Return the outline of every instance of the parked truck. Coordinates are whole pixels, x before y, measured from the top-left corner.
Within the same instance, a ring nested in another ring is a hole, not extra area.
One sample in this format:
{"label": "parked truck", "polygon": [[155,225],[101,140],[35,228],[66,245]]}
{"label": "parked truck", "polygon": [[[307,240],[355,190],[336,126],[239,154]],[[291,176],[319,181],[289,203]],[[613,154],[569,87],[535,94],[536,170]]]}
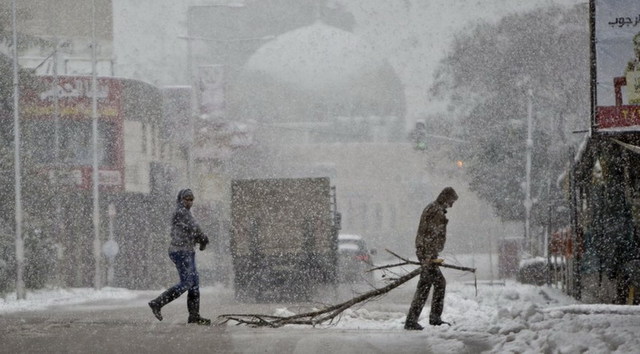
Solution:
{"label": "parked truck", "polygon": [[243,301],[257,301],[308,300],[319,287],[335,285],[337,274],[337,238],[340,227],[340,215],[336,209],[335,188],[331,187],[329,178],[315,178],[241,179],[231,181],[231,238],[230,242],[234,271],[234,284],[236,299]]}

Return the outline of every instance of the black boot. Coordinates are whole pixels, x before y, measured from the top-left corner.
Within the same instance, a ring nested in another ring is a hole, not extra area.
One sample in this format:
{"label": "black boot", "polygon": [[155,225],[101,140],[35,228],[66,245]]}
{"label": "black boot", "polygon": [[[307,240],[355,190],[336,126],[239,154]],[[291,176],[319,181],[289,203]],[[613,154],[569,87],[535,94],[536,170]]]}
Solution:
{"label": "black boot", "polygon": [[148,304],[152,311],[152,312],[157,319],[161,321],[163,320],[161,313],[161,308],[165,305],[179,297],[182,293],[173,288],[170,288],[164,292],[159,296],[155,299],[149,302]]}
{"label": "black boot", "polygon": [[188,309],[189,314],[188,323],[192,323],[200,325],[211,325],[211,320],[201,317],[199,313],[199,290],[190,290],[188,293],[187,303]]}
{"label": "black boot", "polygon": [[419,323],[415,322],[406,322],[404,328],[406,330],[423,330],[424,328]]}
{"label": "black boot", "polygon": [[211,320],[198,316],[200,315],[195,316],[191,316],[191,314],[188,319],[188,323],[192,324],[204,325],[208,326],[211,325]]}
{"label": "black boot", "polygon": [[429,322],[430,325],[435,326],[446,325],[450,326],[452,325],[448,322],[442,321],[442,320],[438,318],[433,318],[435,319],[430,319]]}
{"label": "black boot", "polygon": [[162,306],[158,304],[155,300],[153,300],[148,303],[148,304],[152,311],[152,312],[156,318],[160,321],[164,320],[161,314],[161,308]]}

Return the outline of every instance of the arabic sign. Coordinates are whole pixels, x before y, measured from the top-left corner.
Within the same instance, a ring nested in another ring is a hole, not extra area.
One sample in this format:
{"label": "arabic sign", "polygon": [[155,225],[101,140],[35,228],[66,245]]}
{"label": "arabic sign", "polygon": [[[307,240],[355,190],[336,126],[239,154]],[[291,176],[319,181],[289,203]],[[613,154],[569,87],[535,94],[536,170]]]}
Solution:
{"label": "arabic sign", "polygon": [[638,79],[640,75],[640,2],[636,0],[593,0],[595,7],[595,38],[596,78],[596,129],[610,129],[623,128],[627,130],[640,130],[640,119],[636,105],[640,104],[640,87]]}
{"label": "arabic sign", "polygon": [[633,131],[637,131],[640,124],[640,105],[636,106],[632,105],[626,105],[622,106],[598,106],[596,112],[598,123],[598,129],[613,129]]}
{"label": "arabic sign", "polygon": [[[51,76],[37,76],[39,83],[31,89],[24,90],[21,95],[22,116],[33,127],[38,127],[39,135],[25,136],[25,144],[33,143],[37,139],[53,140],[54,136],[53,125],[56,110],[59,114],[59,155],[69,169],[62,171],[58,171],[57,178],[62,185],[82,189],[91,189],[93,181],[93,169],[90,162],[91,158],[93,133],[91,124],[93,96],[92,76],[58,76],[57,79]],[[126,84],[124,79],[101,77],[96,80],[97,111],[99,120],[98,127],[98,157],[99,163],[98,182],[101,189],[117,191],[124,189],[124,155],[122,122],[129,113],[125,111],[124,97]],[[48,163],[48,155],[43,154],[42,162]],[[50,178],[54,178],[53,171],[49,171]]]}
{"label": "arabic sign", "polygon": [[[91,119],[93,92],[90,76],[60,76],[57,80],[57,85],[54,85],[54,78],[50,76],[39,76],[41,83],[41,90],[37,92],[27,90],[21,97],[23,104],[23,113],[26,118],[50,118],[54,112],[55,99],[58,98],[60,116],[69,118],[82,119]],[[122,85],[120,80],[109,78],[98,78],[96,88],[96,94],[98,106],[98,115],[103,118],[110,118],[117,119],[121,111],[121,99]]]}

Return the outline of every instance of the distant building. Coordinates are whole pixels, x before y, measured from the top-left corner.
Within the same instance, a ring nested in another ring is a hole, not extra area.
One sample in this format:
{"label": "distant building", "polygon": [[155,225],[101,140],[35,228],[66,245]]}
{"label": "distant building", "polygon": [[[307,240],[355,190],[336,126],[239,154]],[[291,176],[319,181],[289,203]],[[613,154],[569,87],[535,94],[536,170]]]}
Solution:
{"label": "distant building", "polygon": [[[91,46],[93,31],[93,9],[91,1],[64,0],[49,1],[29,0],[16,1],[17,17],[16,27],[22,38],[28,46],[19,53],[21,67],[36,68],[36,74],[49,75],[54,74],[55,70],[61,75],[86,75],[91,73],[92,65],[91,60]],[[95,21],[97,48],[97,71],[100,76],[113,76],[115,59],[113,53],[113,16],[111,0],[95,0]],[[6,18],[10,18],[11,0],[0,0],[0,10],[8,14]],[[9,53],[10,48],[3,48],[0,44],[0,51]],[[5,31],[10,30],[10,25],[6,23]]]}
{"label": "distant building", "polygon": [[[127,123],[122,131],[125,149],[131,147],[123,167],[125,192],[118,197],[123,206],[135,208],[121,226],[123,242],[128,242],[119,263],[121,285],[129,287],[150,287],[163,280],[138,277],[151,263],[132,264],[138,255],[164,254],[165,221],[160,218],[173,207],[173,192],[189,183],[200,201],[194,210],[204,227],[217,236],[208,256],[199,265],[205,278],[226,259],[229,222],[229,180],[241,177],[278,177],[329,176],[335,182],[344,231],[362,234],[372,247],[394,247],[411,256],[418,217],[425,204],[447,183],[463,191],[464,183],[428,173],[429,156],[414,150],[407,141],[405,87],[385,58],[378,57],[370,45],[351,32],[355,19],[332,2],[321,0],[277,0],[213,1],[203,5],[201,1],[97,0],[98,75],[129,78],[159,90],[162,119],[148,125],[143,118]],[[41,4],[33,0],[24,0],[20,9],[35,8],[21,25],[26,32],[41,39],[21,54],[20,64],[42,75],[87,75],[91,73],[91,3],[70,0]],[[133,234],[124,227],[138,221],[142,231]],[[90,275],[67,282],[72,285],[86,285]],[[93,260],[76,256],[84,269],[90,269]],[[152,205],[153,218],[146,218],[144,205]],[[149,22],[147,14],[151,9],[161,8]],[[219,268],[212,273],[227,274],[229,269]],[[79,228],[75,234],[87,233],[87,228]]]}

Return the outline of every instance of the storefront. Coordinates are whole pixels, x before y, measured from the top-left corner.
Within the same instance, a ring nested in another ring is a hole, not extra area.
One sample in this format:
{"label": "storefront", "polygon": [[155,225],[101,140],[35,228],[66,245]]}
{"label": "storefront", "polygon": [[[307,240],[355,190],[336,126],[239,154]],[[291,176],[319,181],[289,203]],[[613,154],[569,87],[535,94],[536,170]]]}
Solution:
{"label": "storefront", "polygon": [[574,294],[586,302],[619,303],[627,303],[630,289],[629,278],[635,271],[634,260],[640,258],[638,231],[640,227],[640,141],[640,134],[631,132],[610,134],[599,134],[591,136],[578,153],[571,172],[572,226],[572,242],[575,246],[571,252],[574,263],[571,271],[573,282],[569,287],[574,289]]}
{"label": "storefront", "polygon": [[638,303],[638,298],[635,294],[635,280],[640,258],[640,18],[640,3],[633,0],[590,0],[591,56],[591,96],[592,108],[590,132],[578,150],[563,181],[571,209],[571,255],[572,264],[568,269],[571,281],[566,284],[570,294],[586,302],[603,303]]}

